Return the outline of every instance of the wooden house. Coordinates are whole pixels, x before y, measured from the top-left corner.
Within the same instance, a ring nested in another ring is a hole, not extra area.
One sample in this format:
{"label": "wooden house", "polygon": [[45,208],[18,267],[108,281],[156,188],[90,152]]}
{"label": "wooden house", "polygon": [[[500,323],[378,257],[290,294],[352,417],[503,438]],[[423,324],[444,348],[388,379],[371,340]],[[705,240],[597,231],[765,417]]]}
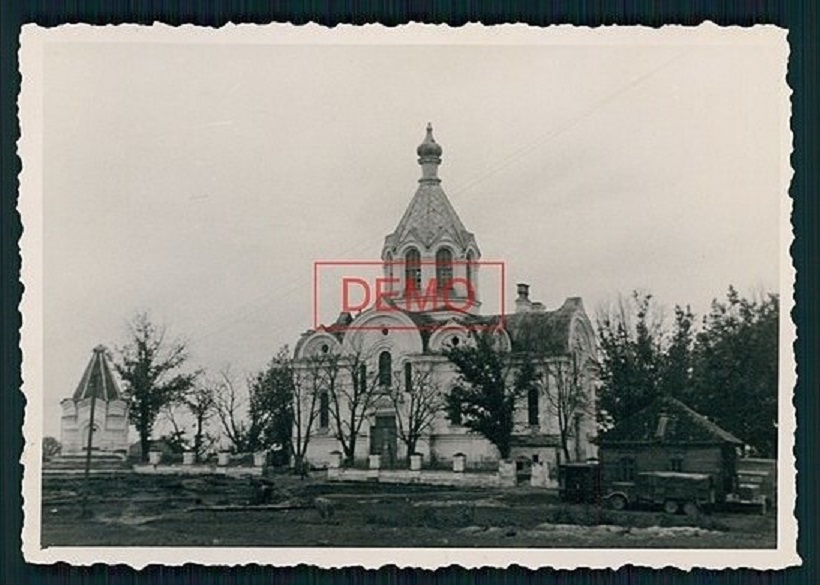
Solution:
{"label": "wooden house", "polygon": [[644,409],[625,419],[599,439],[599,453],[602,475],[602,482],[605,488],[619,482],[634,482],[637,473],[663,471],[706,474],[713,476],[717,499],[721,500],[734,489],[738,448],[742,446],[742,441],[674,398],[664,396],[657,399]]}

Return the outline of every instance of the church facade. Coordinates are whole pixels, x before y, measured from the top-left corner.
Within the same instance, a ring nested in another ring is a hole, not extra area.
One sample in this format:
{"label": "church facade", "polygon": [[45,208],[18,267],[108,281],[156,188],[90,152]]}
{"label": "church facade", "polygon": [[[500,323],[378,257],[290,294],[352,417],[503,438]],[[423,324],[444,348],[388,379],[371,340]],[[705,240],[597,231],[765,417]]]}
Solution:
{"label": "church facade", "polygon": [[128,449],[128,403],[123,397],[107,356],[105,347],[99,346],[94,349],[90,360],[72,397],[61,401],[62,414],[61,419],[61,435],[62,455],[79,455],[87,452],[90,427],[93,425],[92,453],[125,456]]}
{"label": "church facade", "polygon": [[[346,446],[343,441],[352,428],[358,430],[353,459],[364,462],[370,454],[380,454],[382,466],[405,466],[411,445],[427,465],[449,465],[456,455],[465,455],[467,468],[497,468],[499,453],[489,441],[466,428],[460,412],[444,407],[443,396],[465,383],[444,353],[448,347],[474,343],[474,336],[488,330],[508,362],[511,379],[524,352],[531,356],[542,382],[517,404],[511,457],[546,464],[551,471],[563,460],[583,461],[596,456],[593,369],[595,345],[593,329],[580,298],[569,298],[558,308],[549,312],[542,303],[531,300],[528,284],[518,283],[514,309],[508,314],[483,315],[481,311],[481,252],[474,234],[466,229],[442,188],[438,173],[443,151],[428,125],[425,139],[417,150],[421,173],[418,188],[395,229],[385,237],[381,258],[385,286],[375,303],[355,316],[342,311],[336,322],[305,332],[296,344],[294,361],[306,371],[324,356],[336,356],[355,368],[351,376],[333,376],[332,384],[297,409],[316,409],[312,416],[297,416],[294,441],[310,433],[306,458],[312,466],[323,467]],[[420,407],[433,405],[428,417],[420,422]],[[407,441],[414,426],[421,428],[416,441]],[[356,384],[358,371],[359,388],[341,388],[342,384]],[[567,384],[569,371],[574,372],[572,388]],[[566,401],[568,391],[578,394]]]}

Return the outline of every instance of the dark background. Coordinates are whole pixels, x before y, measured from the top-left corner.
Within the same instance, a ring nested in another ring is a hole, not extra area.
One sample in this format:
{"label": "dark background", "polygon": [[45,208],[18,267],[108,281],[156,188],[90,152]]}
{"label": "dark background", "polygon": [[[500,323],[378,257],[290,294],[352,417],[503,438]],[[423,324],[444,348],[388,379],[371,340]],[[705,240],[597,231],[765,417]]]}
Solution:
{"label": "dark background", "polygon": [[[1,41],[2,135],[0,234],[2,261],[2,355],[0,362],[0,523],[3,529],[0,584],[73,583],[179,583],[205,585],[216,583],[387,583],[563,583],[712,583],[731,584],[820,583],[817,558],[818,455],[820,407],[816,359],[820,356],[818,341],[818,275],[820,211],[818,181],[818,52],[818,6],[811,0],[792,2],[741,0],[730,2],[593,1],[581,2],[515,2],[508,0],[461,2],[423,2],[328,0],[277,2],[229,1],[131,1],[125,0],[17,2],[6,0],[0,3]],[[18,242],[22,228],[16,206],[20,162],[16,155],[18,132],[16,101],[20,86],[17,57],[20,27],[29,22],[47,26],[79,22],[94,24],[154,23],[220,26],[228,22],[350,24],[380,23],[390,26],[411,22],[444,23],[456,26],[469,22],[492,24],[523,22],[534,25],[567,24],[594,26],[609,24],[659,26],[666,24],[696,25],[707,20],[723,25],[774,24],[789,29],[790,52],[788,82],[792,89],[793,177],[790,193],[794,200],[792,257],[797,271],[794,318],[799,331],[795,349],[798,366],[796,455],[799,469],[796,513],[800,521],[798,547],[804,566],[783,571],[658,571],[628,567],[615,571],[532,571],[515,566],[506,570],[486,569],[467,571],[456,566],[432,572],[386,567],[377,571],[350,569],[330,571],[303,566],[283,569],[255,566],[227,569],[194,566],[174,567],[151,566],[140,572],[124,566],[71,567],[64,564],[49,566],[28,565],[22,560],[20,534],[22,524],[21,467],[23,398],[20,392],[19,305],[22,291]]]}

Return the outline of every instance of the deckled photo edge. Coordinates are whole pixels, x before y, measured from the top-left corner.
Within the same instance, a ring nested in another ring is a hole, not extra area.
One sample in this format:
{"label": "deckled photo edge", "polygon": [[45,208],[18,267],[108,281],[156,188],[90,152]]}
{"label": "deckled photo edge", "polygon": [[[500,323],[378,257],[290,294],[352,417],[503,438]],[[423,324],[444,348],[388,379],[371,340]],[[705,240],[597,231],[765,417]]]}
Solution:
{"label": "deckled photo edge", "polygon": [[[776,550],[524,549],[388,549],[250,548],[246,549],[206,548],[40,548],[41,494],[42,386],[43,382],[42,261],[43,227],[42,200],[42,46],[64,30],[25,25],[21,35],[20,64],[23,80],[18,103],[21,127],[19,154],[23,163],[18,209],[25,228],[20,242],[22,261],[21,278],[26,288],[20,305],[23,321],[21,336],[23,388],[26,403],[23,430],[25,444],[21,461],[24,465],[23,486],[24,505],[23,550],[26,560],[37,563],[67,562],[88,565],[98,562],[128,564],[136,568],[157,563],[179,565],[192,562],[205,565],[262,563],[288,567],[302,562],[323,567],[360,566],[374,568],[388,564],[432,568],[456,564],[468,567],[523,565],[532,568],[547,566],[559,568],[616,568],[627,564],[653,567],[778,569],[801,564],[796,549],[795,485],[796,463],[794,452],[795,412],[793,394],[796,382],[796,365],[793,346],[797,330],[791,316],[794,300],[795,269],[789,251],[793,241],[792,200],[787,194],[792,172],[790,161],[792,142],[790,107],[784,112],[783,191],[781,198],[781,279],[779,420],[781,425],[778,462],[778,546]],[[241,25],[232,30],[214,30],[187,26],[169,31],[167,27],[136,27],[130,42],[141,42],[140,35],[160,29],[162,35],[181,36],[190,34],[206,40],[217,32],[221,42],[247,42],[244,38],[227,39],[249,33],[248,25]],[[394,42],[396,34],[419,32],[429,35],[430,26],[410,25],[402,31],[368,29],[374,44]],[[788,47],[785,30],[777,29],[784,56],[782,87],[786,107],[790,104],[786,74]],[[322,36],[329,31],[313,24],[306,27],[284,27],[294,30],[294,42],[311,43],[314,39],[299,38],[304,31]],[[91,33],[93,43],[99,27],[71,25],[71,37]],[[482,25],[469,25],[476,35],[475,44],[481,44]],[[261,42],[265,27],[250,27],[261,36],[250,42]],[[701,26],[717,32],[725,30],[710,23]],[[116,35],[116,30],[108,29],[105,36]],[[354,35],[357,30],[343,30],[344,34]],[[754,29],[772,29],[759,24]]]}

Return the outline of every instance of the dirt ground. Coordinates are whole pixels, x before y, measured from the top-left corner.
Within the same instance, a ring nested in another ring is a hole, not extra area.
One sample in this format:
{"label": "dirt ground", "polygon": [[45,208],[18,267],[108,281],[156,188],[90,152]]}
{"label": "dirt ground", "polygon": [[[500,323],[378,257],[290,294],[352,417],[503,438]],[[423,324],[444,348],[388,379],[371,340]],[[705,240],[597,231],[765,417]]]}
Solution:
{"label": "dirt ground", "polygon": [[[469,547],[772,548],[776,547],[776,515],[715,512],[694,519],[650,510],[614,511],[560,502],[554,493],[526,487],[508,490],[464,489],[415,485],[392,485],[361,483],[328,483],[319,476],[303,480],[285,475],[275,476],[267,498],[250,481],[216,476],[197,477],[130,475],[92,477],[88,501],[92,518],[80,519],[83,479],[75,477],[45,477],[43,485],[42,546],[196,546]],[[239,509],[251,503],[259,504],[256,509]]]}

